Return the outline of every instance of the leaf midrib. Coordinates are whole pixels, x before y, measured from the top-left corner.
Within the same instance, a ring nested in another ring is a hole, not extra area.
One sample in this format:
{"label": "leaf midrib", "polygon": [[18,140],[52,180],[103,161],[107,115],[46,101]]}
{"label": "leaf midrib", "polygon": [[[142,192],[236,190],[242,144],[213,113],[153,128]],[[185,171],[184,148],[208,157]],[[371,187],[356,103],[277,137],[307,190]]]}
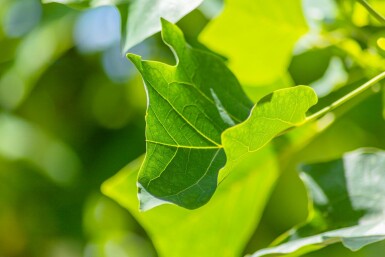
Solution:
{"label": "leaf midrib", "polygon": [[[217,142],[213,139],[207,136],[201,131],[196,127],[177,110],[173,104],[156,89],[150,82],[146,80],[146,81],[157,94],[168,103],[177,114],[194,130],[201,136],[217,147],[215,148],[221,148],[222,146],[220,142],[219,143]],[[154,143],[164,144],[162,142],[158,142],[154,141]],[[168,134],[170,135],[170,134],[166,128],[165,128]],[[176,144],[177,143],[175,139],[172,137]],[[159,121],[163,126],[163,124],[159,119]],[[175,145],[178,147],[180,147],[180,145]],[[221,133],[222,134],[223,130]]]}
{"label": "leaf midrib", "polygon": [[[216,158],[217,157],[220,150],[219,148],[215,153],[205,171],[199,178],[199,179],[192,184],[185,188],[184,188],[176,193],[171,194],[162,196],[160,197],[172,197],[174,196],[179,197],[179,194],[186,191],[194,186],[199,184],[199,183],[207,174],[213,162]],[[149,188],[151,183],[152,182],[161,176],[162,172],[160,175],[155,178],[150,180],[147,185]],[[166,169],[167,167],[170,164],[167,164]],[[204,191],[203,189],[200,190]]]}

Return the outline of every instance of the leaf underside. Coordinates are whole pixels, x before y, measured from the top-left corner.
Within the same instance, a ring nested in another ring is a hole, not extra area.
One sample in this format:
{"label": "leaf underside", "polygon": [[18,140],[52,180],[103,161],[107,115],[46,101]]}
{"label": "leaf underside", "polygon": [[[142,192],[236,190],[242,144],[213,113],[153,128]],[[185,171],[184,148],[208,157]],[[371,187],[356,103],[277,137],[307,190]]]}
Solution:
{"label": "leaf underside", "polygon": [[86,9],[92,7],[97,7],[107,5],[117,6],[121,16],[122,46],[122,50],[125,54],[130,49],[161,30],[161,24],[160,19],[164,18],[172,22],[176,22],[195,9],[204,1],[202,0],[102,0],[40,0],[44,3],[50,3],[54,2],[64,4],[79,9]]}
{"label": "leaf underside", "polygon": [[286,254],[290,256],[295,256],[321,248],[327,245],[339,242],[354,252],[369,244],[385,239],[385,186],[385,151],[374,149],[360,149],[346,154],[340,159],[328,162],[305,165],[302,168],[301,177],[307,188],[309,197],[313,203],[309,220],[306,224],[289,232],[286,239],[280,244],[274,247],[261,250],[252,255],[254,257]]}
{"label": "leaf underside", "polygon": [[199,6],[204,0],[134,0],[130,5],[128,12],[127,21],[123,21],[122,27],[125,35],[123,39],[123,52],[127,52],[131,48],[161,30],[161,26],[160,17],[172,22],[176,22]]}

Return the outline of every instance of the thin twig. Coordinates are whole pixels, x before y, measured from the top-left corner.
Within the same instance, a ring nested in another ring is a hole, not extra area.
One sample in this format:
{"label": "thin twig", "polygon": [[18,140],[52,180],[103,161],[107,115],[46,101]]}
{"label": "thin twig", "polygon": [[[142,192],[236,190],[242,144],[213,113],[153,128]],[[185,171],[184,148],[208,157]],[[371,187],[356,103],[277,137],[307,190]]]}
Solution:
{"label": "thin twig", "polygon": [[385,25],[385,17],[383,16],[379,13],[365,0],[357,0],[362,6],[368,10],[368,12],[380,22],[384,25]]}
{"label": "thin twig", "polygon": [[385,72],[383,72],[378,75],[370,80],[351,92],[334,102],[330,105],[324,108],[310,116],[306,118],[305,122],[309,122],[318,119],[323,116],[327,113],[331,111],[344,104],[355,97],[359,95],[379,82],[385,78]]}

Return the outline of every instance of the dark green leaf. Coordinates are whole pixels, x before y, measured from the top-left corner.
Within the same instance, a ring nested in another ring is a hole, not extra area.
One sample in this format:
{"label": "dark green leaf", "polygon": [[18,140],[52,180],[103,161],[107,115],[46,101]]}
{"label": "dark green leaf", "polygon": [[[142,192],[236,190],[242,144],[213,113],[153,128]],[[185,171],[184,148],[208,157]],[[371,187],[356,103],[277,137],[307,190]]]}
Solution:
{"label": "dark green leaf", "polygon": [[[176,55],[177,64],[173,66],[153,61],[142,61],[140,57],[132,54],[128,55],[143,76],[149,100],[146,121],[147,154],[138,177],[139,193],[142,209],[148,209],[167,201],[188,208],[197,208],[206,203],[212,196],[218,183],[228,174],[228,168],[223,169],[218,182],[218,172],[226,163],[225,150],[230,159],[230,167],[247,152],[257,151],[275,136],[284,130],[304,121],[306,110],[318,100],[311,88],[302,86],[278,91],[257,105],[247,122],[231,129],[222,134],[228,128],[246,119],[252,106],[234,76],[217,56],[200,50],[192,49],[185,41],[182,33],[175,25],[163,20],[162,38]],[[252,146],[244,147],[245,141]]]}
{"label": "dark green leaf", "polygon": [[[238,82],[234,76],[219,58],[209,53],[193,49],[186,44],[182,33],[175,25],[163,20],[163,39],[172,49],[175,53],[178,61],[176,66],[172,66],[162,63],[150,61],[141,61],[140,57],[131,54],[127,56],[132,60],[143,76],[149,100],[146,121],[147,154],[139,176],[139,181],[141,200],[147,192],[165,201],[169,201],[188,208],[196,208],[207,202],[216,188],[218,171],[225,165],[226,160],[223,148],[221,144],[221,135],[224,130],[246,118],[252,105],[243,92]],[[150,201],[142,202],[142,208],[147,209]]]}
{"label": "dark green leaf", "polygon": [[[163,38],[176,54],[178,62],[176,66],[150,61],[143,61],[136,55],[128,55],[140,71],[145,82],[149,100],[146,135],[147,141],[147,154],[138,178],[140,191],[141,208],[146,209],[159,205],[164,201],[174,203],[187,208],[197,208],[207,202],[214,192],[218,181],[218,172],[226,164],[226,157],[222,146],[233,163],[248,151],[257,151],[279,133],[303,121],[306,110],[318,100],[311,88],[299,87],[278,91],[256,106],[248,121],[227,131],[223,135],[223,147],[221,138],[223,131],[245,119],[252,105],[242,91],[236,79],[219,58],[211,54],[190,48],[186,43],[180,30],[169,22],[163,21]],[[223,170],[221,178],[228,174],[227,169]]]}

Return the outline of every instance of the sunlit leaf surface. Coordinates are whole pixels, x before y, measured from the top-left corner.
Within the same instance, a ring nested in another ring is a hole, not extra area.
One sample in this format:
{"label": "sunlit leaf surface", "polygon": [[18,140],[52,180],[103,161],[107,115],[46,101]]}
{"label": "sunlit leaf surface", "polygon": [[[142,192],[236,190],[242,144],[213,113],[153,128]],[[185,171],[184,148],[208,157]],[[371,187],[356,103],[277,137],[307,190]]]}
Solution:
{"label": "sunlit leaf surface", "polygon": [[215,256],[228,257],[241,256],[244,247],[259,219],[273,185],[278,175],[278,169],[272,149],[266,147],[263,151],[248,154],[243,162],[236,166],[237,172],[233,172],[223,182],[212,200],[206,205],[199,209],[192,211],[184,209],[174,205],[164,205],[142,213],[138,209],[139,204],[136,193],[136,180],[142,157],[129,165],[109,180],[104,183],[102,189],[103,193],[112,198],[129,210],[132,214],[146,230],[151,238],[160,257],[178,257],[182,256],[189,257],[210,257]]}
{"label": "sunlit leaf surface", "polygon": [[140,57],[133,55],[129,56],[143,76],[149,100],[146,121],[147,154],[138,179],[141,192],[142,208],[146,209],[152,206],[151,198],[146,197],[147,193],[155,196],[165,201],[173,202],[187,208],[197,208],[209,200],[216,188],[218,170],[225,165],[226,160],[221,141],[221,134],[224,130],[246,118],[252,105],[243,92],[237,80],[220,59],[212,54],[193,49],[186,44],[182,32],[173,24],[163,20],[163,40],[175,51],[178,62],[176,66],[172,66],[162,63],[150,61],[141,61]]}
{"label": "sunlit leaf surface", "polygon": [[248,119],[244,122],[225,131],[222,137],[227,157],[230,161],[235,160],[247,152],[254,152],[260,149],[281,132],[289,128],[294,127],[305,121],[307,110],[317,102],[317,97],[312,89],[306,86],[298,86],[291,88],[278,90],[260,100],[254,107]]}
{"label": "sunlit leaf surface", "polygon": [[299,38],[306,33],[307,27],[302,13],[300,0],[273,0],[269,1],[257,0],[253,1],[247,0],[226,0],[223,13],[210,22],[201,36],[201,40],[210,48],[229,58],[229,64],[242,84],[251,85],[264,84],[273,82],[283,76],[288,65],[291,57],[294,45]]}
{"label": "sunlit leaf surface", "polygon": [[264,99],[254,108],[250,117],[245,124],[237,126],[222,134],[228,128],[246,119],[251,105],[233,74],[227,69],[222,60],[211,54],[193,49],[186,44],[182,32],[175,26],[163,19],[163,39],[176,54],[177,64],[173,66],[153,61],[142,61],[138,56],[130,54],[128,56],[134,63],[143,76],[149,99],[146,122],[147,153],[138,178],[141,203],[141,208],[146,209],[159,205],[162,201],[171,202],[186,208],[197,208],[207,202],[214,192],[218,181],[218,172],[226,164],[226,154],[232,163],[248,151],[252,152],[261,148],[280,132],[303,121],[308,108],[317,101],[314,91],[308,87],[298,87],[278,91]]}

